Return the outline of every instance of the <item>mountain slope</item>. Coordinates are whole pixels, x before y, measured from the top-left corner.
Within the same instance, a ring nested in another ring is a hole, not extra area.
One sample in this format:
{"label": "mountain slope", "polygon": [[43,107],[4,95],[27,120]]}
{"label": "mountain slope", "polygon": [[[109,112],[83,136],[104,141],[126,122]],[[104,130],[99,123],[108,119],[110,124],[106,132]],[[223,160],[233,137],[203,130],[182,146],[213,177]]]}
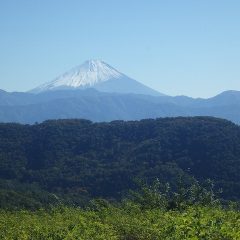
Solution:
{"label": "mountain slope", "polygon": [[[53,193],[59,198],[65,195],[69,201],[77,201],[87,194],[96,197],[118,198],[130,188],[134,186],[134,179],[145,179],[150,182],[157,178],[162,184],[167,182],[176,187],[180,177],[183,182],[189,182],[194,178],[201,182],[207,179],[212,179],[218,187],[223,188],[224,197],[230,199],[240,199],[240,127],[228,121],[207,117],[197,117],[193,118],[172,118],[123,122],[125,121],[116,121],[108,123],[93,123],[87,120],[69,120],[47,121],[41,124],[28,125],[12,124],[0,124],[0,188],[10,192],[9,197],[14,196],[11,192],[11,186],[14,191],[19,184],[27,185],[21,189],[28,197],[31,190],[27,184],[31,184],[46,192]],[[0,193],[0,206],[4,199]]]}
{"label": "mountain slope", "polygon": [[66,90],[92,88],[105,92],[126,93],[130,93],[152,95],[157,96],[164,95],[130,78],[124,74],[115,69],[106,63],[102,61],[98,60],[89,60],[81,65],[74,68],[69,71],[58,77],[54,80],[48,83],[46,83],[36,88],[31,90],[30,92],[35,93],[39,93],[47,91]]}
{"label": "mountain slope", "polygon": [[215,97],[207,99],[195,99],[183,96],[177,97],[161,96],[163,97],[156,97],[148,95],[126,94],[120,94],[99,92],[94,89],[89,88],[82,90],[77,89],[73,91],[64,90],[60,91],[47,91],[39,94],[21,93],[8,93],[0,94],[0,122],[11,122],[30,123],[41,122],[45,120],[52,119],[81,118],[89,119],[93,121],[131,120],[136,120],[148,118],[184,116],[211,116],[223,118],[230,120],[236,123],[240,124],[240,101],[237,100],[240,98],[240,92],[226,92]]}
{"label": "mountain slope", "polygon": [[[140,95],[128,94],[130,95],[102,94],[93,94],[87,95],[81,95],[77,97],[71,97],[54,99],[33,104],[14,106],[0,106],[0,122],[13,122],[28,123],[41,122],[45,120],[52,119],[81,118],[88,119],[94,121],[130,120],[138,120],[146,118],[151,118],[171,116],[184,116],[186,115],[182,108],[170,103],[154,103],[149,97],[149,100],[143,99]],[[81,94],[78,90],[76,93]]]}

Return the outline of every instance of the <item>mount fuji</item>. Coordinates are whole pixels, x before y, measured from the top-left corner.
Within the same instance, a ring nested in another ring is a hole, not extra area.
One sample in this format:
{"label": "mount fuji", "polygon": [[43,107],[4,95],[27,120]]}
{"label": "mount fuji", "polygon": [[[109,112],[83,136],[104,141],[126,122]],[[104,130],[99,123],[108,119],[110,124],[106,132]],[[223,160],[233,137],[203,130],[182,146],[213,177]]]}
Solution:
{"label": "mount fuji", "polygon": [[0,89],[0,122],[12,122],[32,124],[36,122],[40,122],[51,119],[60,119],[77,118],[88,119],[95,122],[101,121],[124,120],[137,120],[149,118],[187,116],[213,116],[228,119],[240,125],[240,91],[226,91],[214,97],[207,99],[196,98],[196,99],[184,96],[179,96],[173,97],[162,94],[142,84],[120,72],[103,61],[97,60],[89,60],[79,66],[74,68],[50,82],[42,85],[28,92],[7,92]]}
{"label": "mount fuji", "polygon": [[64,90],[84,89],[89,88],[93,88],[101,92],[121,93],[129,93],[149,95],[156,96],[163,96],[164,94],[158,92],[152,89],[120,72],[103,61],[99,60],[88,60],[81,65],[74,68],[61,75],[52,81],[39,86],[35,88],[30,91],[32,93],[40,93],[49,91]]}

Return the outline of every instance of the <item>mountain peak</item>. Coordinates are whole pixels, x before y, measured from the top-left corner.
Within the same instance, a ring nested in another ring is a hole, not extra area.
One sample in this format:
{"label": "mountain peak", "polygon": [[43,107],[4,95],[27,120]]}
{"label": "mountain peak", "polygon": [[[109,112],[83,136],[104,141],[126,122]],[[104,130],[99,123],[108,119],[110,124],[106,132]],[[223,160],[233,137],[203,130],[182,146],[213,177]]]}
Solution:
{"label": "mountain peak", "polygon": [[97,84],[101,82],[107,81],[114,78],[119,78],[124,75],[103,61],[96,59],[98,60],[90,60],[86,61],[82,64],[73,68],[65,73],[59,76],[52,81],[44,84],[32,90],[32,92],[36,92],[36,93],[50,90],[78,88],[85,88],[92,87]]}
{"label": "mountain peak", "polygon": [[85,65],[91,67],[95,67],[103,65],[108,65],[109,66],[107,63],[100,59],[90,59],[88,60],[87,60],[81,65]]}
{"label": "mountain peak", "polygon": [[105,62],[101,60],[97,59],[92,60],[87,60],[82,64],[73,68],[65,73],[59,76],[52,81],[44,84],[30,91],[30,92],[35,93],[39,93],[49,91],[58,90],[94,88],[99,91],[105,92],[124,93],[133,93],[138,94],[153,95],[158,96],[162,94],[142,84],[120,72]]}
{"label": "mountain peak", "polygon": [[97,59],[91,59],[86,61],[82,64],[74,68],[78,68],[80,70],[88,72],[98,72],[106,70],[118,72],[120,74],[118,71],[111,66],[105,62],[101,60]]}
{"label": "mountain peak", "polygon": [[83,76],[84,74],[85,80],[81,82],[84,83],[79,85],[88,85],[92,86],[96,84],[97,83],[106,81],[110,79],[113,79],[123,77],[124,75],[114,68],[105,62],[97,59],[98,60],[89,60],[85,62],[81,65],[77,67],[79,71],[80,74],[81,72]]}

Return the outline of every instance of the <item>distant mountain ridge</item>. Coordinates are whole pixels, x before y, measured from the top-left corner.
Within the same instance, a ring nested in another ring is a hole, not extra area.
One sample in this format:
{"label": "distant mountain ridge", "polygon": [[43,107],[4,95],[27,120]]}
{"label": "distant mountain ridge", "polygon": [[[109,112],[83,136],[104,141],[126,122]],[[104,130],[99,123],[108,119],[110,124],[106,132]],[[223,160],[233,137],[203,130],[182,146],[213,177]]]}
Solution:
{"label": "distant mountain ridge", "polygon": [[138,94],[128,94],[99,92],[96,89],[88,88],[85,89],[50,91],[43,92],[38,94],[13,92],[15,93],[0,92],[0,122],[7,122],[30,123],[41,122],[45,120],[52,119],[83,118],[91,120],[96,122],[118,120],[137,120],[149,118],[187,116],[211,116],[228,119],[240,125],[240,91],[226,91],[212,98],[206,99],[196,99],[184,96],[171,97],[169,96],[154,96]]}
{"label": "distant mountain ridge", "polygon": [[31,124],[36,122],[40,122],[51,119],[83,118],[96,122],[118,120],[137,120],[149,118],[189,116],[210,116],[228,119],[240,125],[240,91],[226,91],[213,97],[206,99],[183,96],[179,96],[173,97],[165,95],[146,86],[122,73],[103,61],[99,60],[89,60],[61,75],[52,81],[35,88],[28,92],[7,92],[0,89],[0,122],[14,122]]}
{"label": "distant mountain ridge", "polygon": [[164,95],[146,86],[135,80],[130,78],[124,74],[120,72],[103,61],[99,60],[88,60],[82,64],[72,69],[61,75],[52,81],[41,85],[35,88],[30,91],[32,93],[39,93],[48,91],[67,90],[93,88],[100,91],[104,92],[127,93],[143,94],[157,96]]}

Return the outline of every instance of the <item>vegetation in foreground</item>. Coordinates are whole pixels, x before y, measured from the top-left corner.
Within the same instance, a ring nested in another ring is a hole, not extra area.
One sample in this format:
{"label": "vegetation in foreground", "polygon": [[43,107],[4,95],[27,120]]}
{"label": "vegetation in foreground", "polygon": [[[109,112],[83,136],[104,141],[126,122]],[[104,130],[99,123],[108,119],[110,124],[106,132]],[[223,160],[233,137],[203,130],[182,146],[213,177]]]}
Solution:
{"label": "vegetation in foreground", "polygon": [[119,203],[110,204],[108,201],[101,199],[93,200],[88,208],[84,208],[58,206],[51,209],[41,209],[36,211],[22,210],[13,211],[5,210],[0,210],[0,239],[7,240],[28,240],[32,239],[37,240],[47,239],[56,240],[68,239],[97,240],[126,239],[124,240],[172,239],[176,240],[189,239],[215,239],[217,240],[240,239],[240,213],[235,206],[223,207],[215,197],[214,193],[196,184],[187,189],[181,189],[176,193],[169,192],[167,184],[164,192],[160,190],[160,185],[157,180],[152,186],[142,185],[141,189],[137,192],[130,192],[129,198]]}
{"label": "vegetation in foreground", "polygon": [[83,210],[79,208],[56,208],[50,211],[38,210],[37,212],[23,211],[9,212],[11,211],[1,211],[0,216],[0,239],[9,240],[14,239],[23,240],[32,239],[36,240],[49,239],[55,240],[59,239],[100,239],[104,240],[117,239],[125,239],[131,240],[140,239],[144,240],[151,239],[222,239],[240,239],[240,213],[232,210],[226,210],[215,207],[191,206],[182,211],[174,210],[168,211],[164,211],[160,209],[142,209],[136,204],[127,204],[123,207],[112,207],[114,206],[103,207],[98,210]]}

